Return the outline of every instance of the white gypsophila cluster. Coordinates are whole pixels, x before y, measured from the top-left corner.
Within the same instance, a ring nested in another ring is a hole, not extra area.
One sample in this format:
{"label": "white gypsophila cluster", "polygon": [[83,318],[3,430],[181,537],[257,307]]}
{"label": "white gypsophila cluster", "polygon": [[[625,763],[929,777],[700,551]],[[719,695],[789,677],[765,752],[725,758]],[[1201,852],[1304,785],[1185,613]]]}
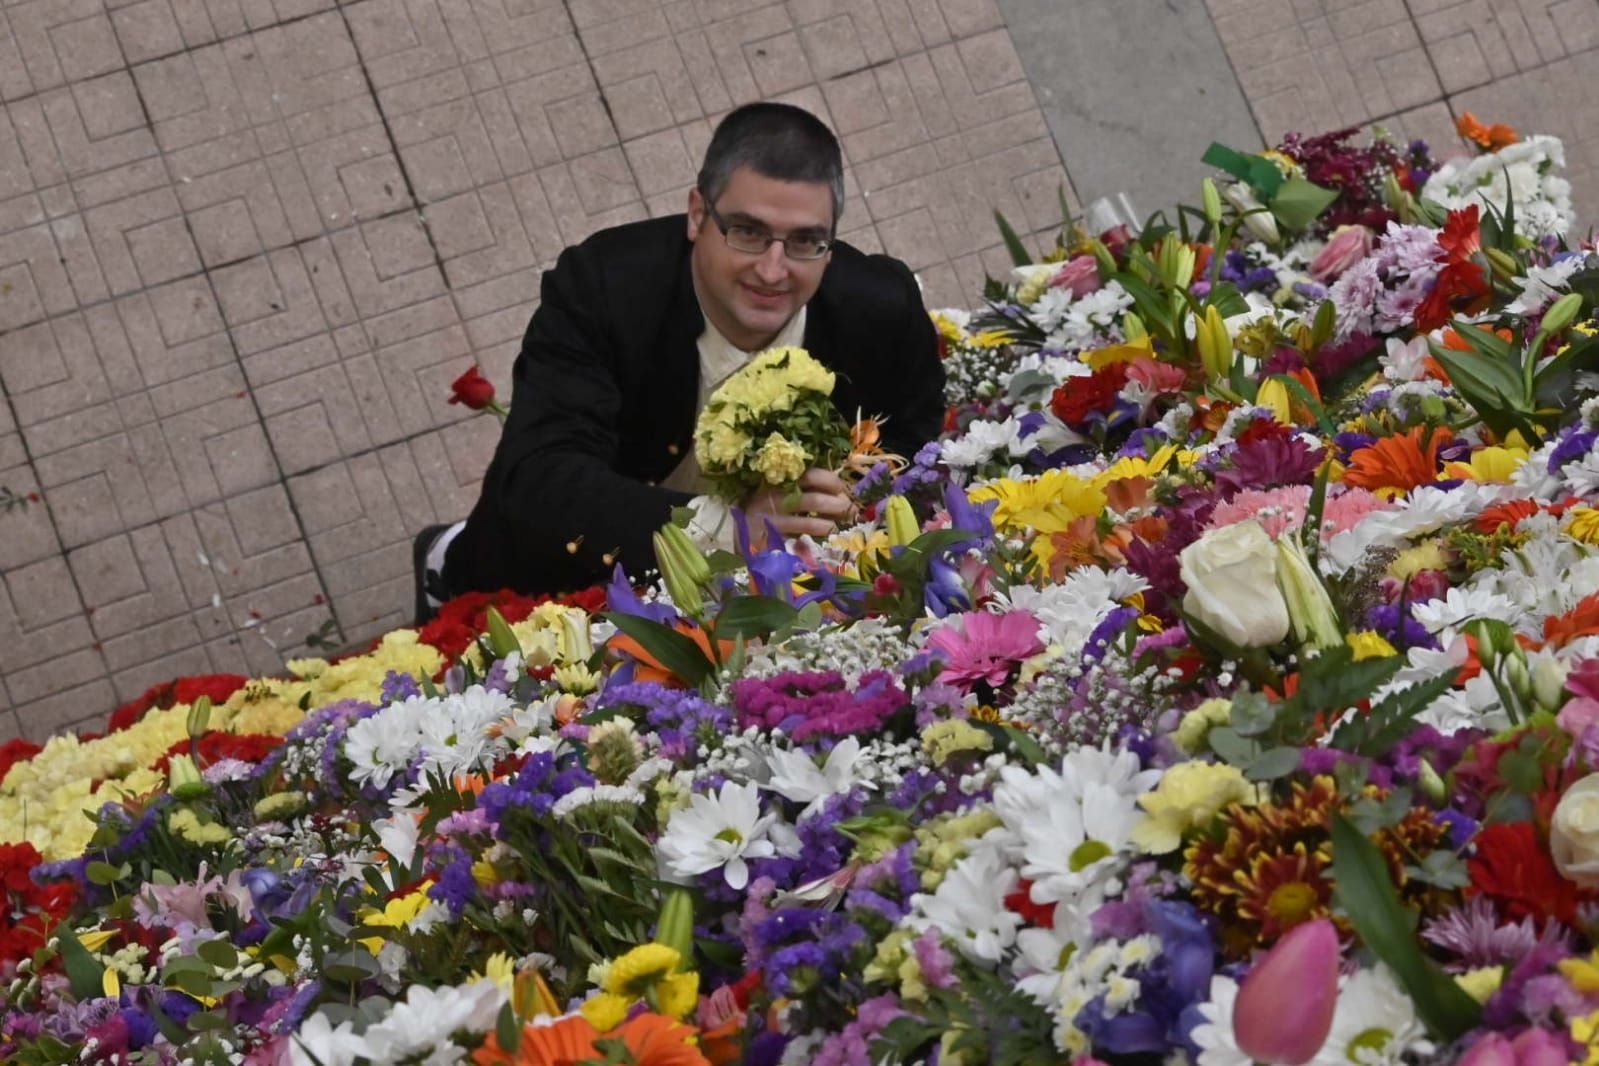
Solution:
{"label": "white gypsophila cluster", "polygon": [[765,679],[785,672],[836,671],[852,686],[865,673],[876,670],[893,671],[916,651],[899,633],[897,627],[885,619],[868,618],[849,626],[829,627],[819,631],[798,633],[781,643],[749,646],[742,677]]}
{"label": "white gypsophila cluster", "polygon": [[1538,134],[1494,152],[1444,163],[1428,180],[1420,196],[1453,211],[1473,205],[1503,213],[1508,203],[1514,205],[1516,232],[1535,238],[1565,235],[1576,218],[1570,198],[1571,186],[1557,171],[1565,166],[1564,145],[1558,137]]}

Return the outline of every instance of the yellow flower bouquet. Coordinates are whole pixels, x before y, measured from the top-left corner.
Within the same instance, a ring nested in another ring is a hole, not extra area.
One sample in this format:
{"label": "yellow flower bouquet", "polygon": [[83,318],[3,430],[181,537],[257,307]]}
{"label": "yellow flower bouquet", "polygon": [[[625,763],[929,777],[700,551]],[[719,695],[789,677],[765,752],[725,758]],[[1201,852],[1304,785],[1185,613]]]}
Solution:
{"label": "yellow flower bouquet", "polygon": [[851,429],[830,399],[835,375],[801,348],[787,347],[764,350],[718,387],[699,416],[694,436],[697,461],[720,497],[738,501],[765,487],[793,487],[809,467],[835,468],[851,453]]}

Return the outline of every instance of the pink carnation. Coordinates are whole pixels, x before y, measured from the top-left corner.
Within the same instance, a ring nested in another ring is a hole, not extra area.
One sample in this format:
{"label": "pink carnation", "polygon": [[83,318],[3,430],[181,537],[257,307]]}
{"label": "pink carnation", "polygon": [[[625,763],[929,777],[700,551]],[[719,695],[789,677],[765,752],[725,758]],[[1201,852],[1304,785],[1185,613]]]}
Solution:
{"label": "pink carnation", "polygon": [[1246,490],[1238,493],[1229,501],[1218,505],[1212,513],[1208,528],[1217,529],[1253,518],[1259,520],[1269,536],[1275,539],[1287,530],[1302,528],[1311,491],[1310,486],[1296,485],[1268,490]]}
{"label": "pink carnation", "polygon": [[1323,528],[1321,536],[1324,542],[1336,534],[1352,529],[1369,514],[1392,509],[1394,504],[1385,501],[1363,488],[1351,487],[1336,495],[1330,490],[1324,505],[1322,519]]}

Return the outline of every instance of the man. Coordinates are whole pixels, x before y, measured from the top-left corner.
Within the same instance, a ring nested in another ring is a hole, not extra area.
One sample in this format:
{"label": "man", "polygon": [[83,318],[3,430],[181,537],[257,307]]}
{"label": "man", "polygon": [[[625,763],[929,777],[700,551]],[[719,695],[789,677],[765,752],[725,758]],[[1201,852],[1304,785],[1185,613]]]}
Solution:
{"label": "man", "polygon": [[[476,506],[464,526],[417,548],[435,571],[442,556],[442,583],[429,578],[434,597],[509,587],[528,593],[570,590],[605,580],[616,561],[636,577],[654,566],[650,535],[704,488],[693,454],[692,435],[698,413],[716,386],[757,352],[778,345],[800,345],[838,374],[833,400],[850,423],[859,414],[884,417],[884,446],[908,455],[939,431],[943,381],[934,332],[911,271],[895,259],[862,253],[834,238],[844,195],[839,142],[818,118],[794,106],[759,102],[733,111],[716,128],[685,215],[649,220],[605,230],[566,250],[543,277],[541,297],[514,368],[511,410]],[[784,536],[825,536],[851,508],[846,487],[831,471],[810,470],[797,505],[772,490],[740,502],[760,526],[768,518]]]}

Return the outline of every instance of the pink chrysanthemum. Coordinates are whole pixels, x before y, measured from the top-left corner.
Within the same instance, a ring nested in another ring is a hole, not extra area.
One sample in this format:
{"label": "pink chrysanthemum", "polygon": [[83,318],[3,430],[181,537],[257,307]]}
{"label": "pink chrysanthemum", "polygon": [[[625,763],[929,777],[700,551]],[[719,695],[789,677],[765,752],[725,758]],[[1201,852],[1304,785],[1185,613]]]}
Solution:
{"label": "pink chrysanthemum", "polygon": [[1353,528],[1369,514],[1392,509],[1394,505],[1363,488],[1350,487],[1337,494],[1330,490],[1324,506],[1322,520],[1322,538],[1324,542],[1335,535]]}
{"label": "pink chrysanthemum", "polygon": [[1043,650],[1043,643],[1038,639],[1039,620],[1027,610],[1004,613],[970,612],[960,615],[932,634],[927,647],[945,661],[945,667],[937,680],[968,691],[980,681],[996,686],[1003,684],[1020,662]]}
{"label": "pink chrysanthemum", "polygon": [[1234,496],[1231,500],[1218,505],[1211,514],[1209,529],[1220,528],[1253,518],[1259,520],[1270,537],[1276,539],[1283,531],[1302,528],[1311,491],[1310,486],[1297,485],[1268,490],[1245,490]]}

